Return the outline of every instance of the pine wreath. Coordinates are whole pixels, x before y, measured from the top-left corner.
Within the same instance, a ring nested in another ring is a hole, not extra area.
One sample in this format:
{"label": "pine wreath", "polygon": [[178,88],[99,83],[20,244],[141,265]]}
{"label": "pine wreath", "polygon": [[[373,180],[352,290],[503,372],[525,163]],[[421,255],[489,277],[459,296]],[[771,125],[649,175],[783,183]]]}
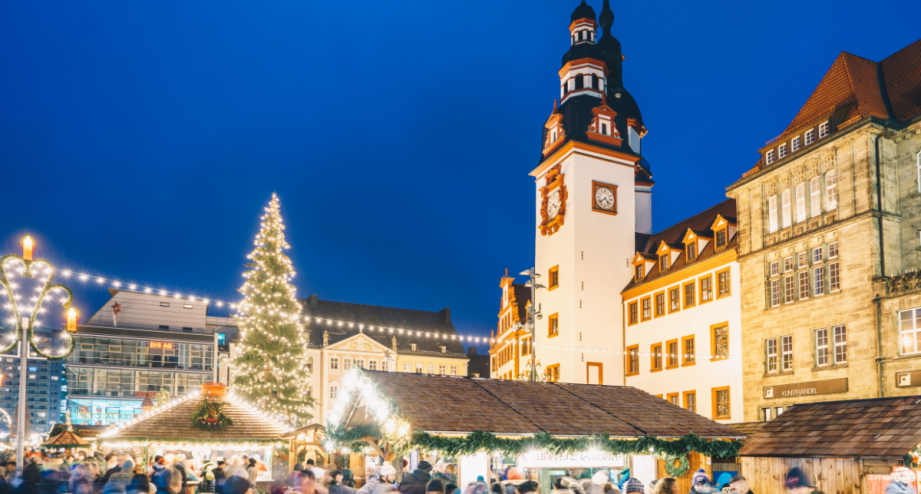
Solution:
{"label": "pine wreath", "polygon": [[232,419],[225,414],[223,408],[223,404],[206,399],[200,402],[197,410],[192,416],[192,426],[200,430],[207,431],[224,430],[233,423]]}
{"label": "pine wreath", "polygon": [[[664,458],[664,463],[666,472],[670,477],[679,478],[686,474],[689,469],[689,461],[687,455],[681,455],[679,456],[669,456]],[[679,465],[675,466],[675,461],[677,461]]]}

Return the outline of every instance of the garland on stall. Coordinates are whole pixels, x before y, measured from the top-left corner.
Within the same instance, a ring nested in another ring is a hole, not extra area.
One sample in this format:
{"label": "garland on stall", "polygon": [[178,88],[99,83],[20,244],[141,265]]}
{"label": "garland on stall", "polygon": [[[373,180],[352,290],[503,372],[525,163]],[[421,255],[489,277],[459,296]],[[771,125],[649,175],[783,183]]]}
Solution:
{"label": "garland on stall", "polygon": [[921,445],[914,448],[905,455],[904,460],[905,467],[916,469],[921,468]]}
{"label": "garland on stall", "polygon": [[[679,460],[679,467],[673,467],[676,471],[686,472],[688,467],[687,453],[695,452],[718,458],[737,457],[742,443],[736,440],[725,440],[706,441],[693,433],[678,439],[662,439],[652,436],[645,436],[635,439],[612,439],[607,435],[596,435],[578,438],[556,438],[545,432],[522,438],[501,438],[483,431],[476,431],[464,437],[447,437],[416,431],[400,450],[418,447],[426,450],[443,452],[446,456],[471,455],[481,451],[500,452],[506,456],[518,456],[534,450],[544,450],[552,454],[572,454],[594,449],[616,455],[627,454],[656,454],[664,459],[668,470],[669,460]],[[360,451],[365,447],[361,438],[372,437],[383,438],[379,426],[368,425],[344,431],[339,429],[330,430],[328,436],[330,440],[353,451]]]}
{"label": "garland on stall", "polygon": [[[670,456],[663,458],[666,472],[670,477],[679,478],[686,474],[689,469],[689,461],[687,455],[680,455],[682,456],[674,457]],[[677,460],[678,466],[674,465]]]}
{"label": "garland on stall", "polygon": [[214,402],[206,398],[200,402],[197,410],[192,416],[192,426],[199,430],[208,431],[213,431],[217,430],[224,431],[228,426],[233,425],[233,420],[224,413],[224,408],[223,403]]}

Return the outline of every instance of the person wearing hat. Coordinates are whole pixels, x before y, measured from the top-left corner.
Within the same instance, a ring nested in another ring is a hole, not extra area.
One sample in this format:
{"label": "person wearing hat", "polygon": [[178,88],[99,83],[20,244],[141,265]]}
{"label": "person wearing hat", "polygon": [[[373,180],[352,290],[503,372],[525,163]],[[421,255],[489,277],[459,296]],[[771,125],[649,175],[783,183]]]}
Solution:
{"label": "person wearing hat", "polygon": [[237,475],[233,475],[225,480],[223,488],[225,494],[253,494],[253,490],[249,479]]}
{"label": "person wearing hat", "polygon": [[786,494],[824,494],[815,488],[802,470],[798,467],[794,467],[788,473],[785,482]]}
{"label": "person wearing hat", "polygon": [[712,484],[704,469],[700,469],[692,476],[692,485],[690,493],[693,494],[712,494],[716,492],[715,488]]}
{"label": "person wearing hat", "polygon": [[623,485],[624,494],[629,494],[633,493],[640,494],[645,494],[645,487],[642,482],[638,479],[630,477]]}
{"label": "person wearing hat", "polygon": [[445,484],[440,478],[436,478],[429,481],[426,487],[426,494],[445,494]]}
{"label": "person wearing hat", "polygon": [[329,476],[331,479],[328,484],[329,494],[355,494],[355,490],[342,483],[344,475],[342,470],[337,469],[329,472]]}
{"label": "person wearing hat", "polygon": [[753,494],[745,477],[741,475],[735,475],[729,479],[729,485],[733,493],[740,494]]}
{"label": "person wearing hat", "polygon": [[359,494],[381,494],[392,491],[396,489],[394,483],[396,475],[396,469],[390,463],[384,463],[375,474],[370,477],[365,485],[356,492]]}
{"label": "person wearing hat", "polygon": [[518,485],[518,494],[529,494],[533,493],[535,494],[539,494],[539,483],[532,480],[528,480]]}
{"label": "person wearing hat", "polygon": [[425,494],[427,485],[432,478],[431,474],[432,464],[424,460],[419,462],[416,469],[411,473],[404,475],[398,489],[401,494]]}

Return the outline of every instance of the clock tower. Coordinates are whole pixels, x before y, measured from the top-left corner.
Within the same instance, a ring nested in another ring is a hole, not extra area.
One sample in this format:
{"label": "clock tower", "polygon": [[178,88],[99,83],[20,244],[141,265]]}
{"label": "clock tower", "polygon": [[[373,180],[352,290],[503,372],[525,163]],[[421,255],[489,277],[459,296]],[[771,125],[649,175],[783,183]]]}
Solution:
{"label": "clock tower", "polygon": [[646,132],[638,106],[623,84],[621,45],[610,32],[614,16],[606,0],[597,24],[594,10],[583,1],[571,15],[570,48],[563,57],[559,77],[559,97],[543,128],[541,153],[538,166],[530,173],[535,178],[536,268],[546,289],[537,290],[536,303],[542,319],[536,321],[535,351],[550,379],[566,382],[619,385],[624,384],[623,341],[623,312],[620,293],[632,277],[631,259],[635,252],[635,233],[651,233],[651,170],[641,154],[641,141]]}

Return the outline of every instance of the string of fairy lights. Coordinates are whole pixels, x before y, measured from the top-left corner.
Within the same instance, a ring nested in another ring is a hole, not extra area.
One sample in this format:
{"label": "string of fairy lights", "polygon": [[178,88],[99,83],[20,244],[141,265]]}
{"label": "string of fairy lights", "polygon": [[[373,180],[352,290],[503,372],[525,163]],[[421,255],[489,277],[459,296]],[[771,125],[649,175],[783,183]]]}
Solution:
{"label": "string of fairy lights", "polygon": [[[411,336],[433,340],[456,341],[477,344],[502,344],[521,345],[521,341],[514,338],[500,338],[442,333],[435,331],[377,325],[370,325],[335,319],[299,315],[300,320],[305,324],[313,323],[325,327],[357,329],[363,332]],[[160,288],[155,288],[155,284],[147,283],[123,282],[116,278],[69,269],[60,272],[65,279],[71,278],[102,287],[106,287],[162,296],[162,297],[214,305],[218,307],[229,307],[232,315],[237,311],[237,303],[209,297],[198,296]],[[560,345],[536,344],[537,348],[589,353],[621,355],[634,355],[646,357],[652,357],[656,352],[623,351]],[[710,359],[731,358],[738,356],[733,354],[719,355],[695,353],[693,357]],[[667,359],[677,354],[664,352],[657,355]],[[692,355],[682,352],[676,355],[686,360]],[[42,307],[39,312],[45,312]],[[7,303],[6,308],[12,307]]]}

